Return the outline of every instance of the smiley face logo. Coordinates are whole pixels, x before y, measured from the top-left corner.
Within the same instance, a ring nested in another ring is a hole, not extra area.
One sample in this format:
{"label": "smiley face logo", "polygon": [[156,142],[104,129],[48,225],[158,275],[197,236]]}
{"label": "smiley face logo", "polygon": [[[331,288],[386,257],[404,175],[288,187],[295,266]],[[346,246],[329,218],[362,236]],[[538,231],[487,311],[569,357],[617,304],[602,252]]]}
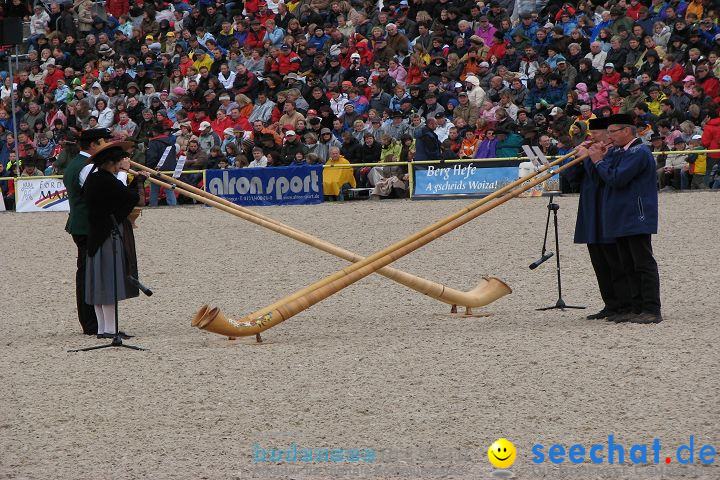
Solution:
{"label": "smiley face logo", "polygon": [[492,465],[498,468],[508,468],[514,463],[516,456],[516,450],[513,444],[504,438],[500,438],[489,447],[488,453],[488,457]]}

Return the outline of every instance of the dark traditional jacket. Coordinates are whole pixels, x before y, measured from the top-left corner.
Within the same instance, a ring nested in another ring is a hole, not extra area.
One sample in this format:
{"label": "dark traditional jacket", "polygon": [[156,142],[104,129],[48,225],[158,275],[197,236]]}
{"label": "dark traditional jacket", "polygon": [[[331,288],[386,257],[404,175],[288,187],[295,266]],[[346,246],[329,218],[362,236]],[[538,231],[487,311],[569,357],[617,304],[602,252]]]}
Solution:
{"label": "dark traditional jacket", "polygon": [[137,179],[142,177],[136,177],[127,187],[108,171],[100,169],[88,176],[84,186],[84,194],[88,207],[89,232],[88,239],[88,253],[89,257],[93,257],[105,240],[110,236],[113,226],[111,215],[115,217],[115,221],[120,225],[128,216],[138,202],[138,191],[136,183]]}
{"label": "dark traditional jacket", "polygon": [[595,170],[607,186],[603,196],[603,230],[608,237],[613,238],[644,234],[656,234],[658,227],[658,203],[656,162],[649,149],[637,138],[626,152],[623,148],[612,149],[599,163],[595,164]]}
{"label": "dark traditional jacket", "polygon": [[89,230],[88,221],[88,207],[85,199],[82,194],[82,188],[79,182],[79,177],[81,170],[88,164],[89,155],[84,155],[79,152],[68,164],[64,171],[63,180],[67,192],[70,209],[69,216],[66,225],[65,230],[72,235],[88,235]]}
{"label": "dark traditional jacket", "polygon": [[607,187],[596,171],[590,159],[585,159],[584,161],[569,168],[565,171],[567,180],[580,183],[580,194],[574,239],[574,243],[585,244],[595,244],[614,243],[614,239],[608,237],[604,234],[603,225],[603,214],[606,209],[604,205],[604,194]]}

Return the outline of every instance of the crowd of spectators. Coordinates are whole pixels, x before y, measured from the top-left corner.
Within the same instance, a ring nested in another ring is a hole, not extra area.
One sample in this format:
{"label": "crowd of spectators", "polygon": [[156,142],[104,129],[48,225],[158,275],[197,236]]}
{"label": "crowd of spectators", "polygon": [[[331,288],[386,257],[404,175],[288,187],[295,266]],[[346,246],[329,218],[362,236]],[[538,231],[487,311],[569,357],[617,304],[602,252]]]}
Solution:
{"label": "crowd of spectators", "polygon": [[[135,158],[153,164],[147,157],[154,138],[174,147],[174,154],[186,156],[185,170],[277,166],[344,161],[355,163],[520,156],[522,144],[539,145],[546,155],[563,154],[588,138],[587,120],[616,113],[632,113],[643,140],[654,150],[688,150],[720,147],[720,60],[719,4],[717,0],[619,0],[560,3],[554,0],[431,1],[425,0],[300,0],[174,1],[112,0],[99,4],[85,0],[50,3],[10,0],[2,7],[4,17],[22,17],[29,25],[29,35],[14,85],[4,71],[0,88],[0,176],[58,174],[77,150],[74,140],[81,129],[109,127],[115,138],[136,140]],[[658,156],[659,188],[671,189],[712,187],[720,154],[669,154]],[[356,168],[349,184],[376,188],[378,194],[402,197],[408,184],[406,172],[396,169]],[[0,182],[4,198],[12,198],[12,182]],[[16,108],[13,113],[9,96],[15,95]],[[16,142],[21,159],[15,159]]]}

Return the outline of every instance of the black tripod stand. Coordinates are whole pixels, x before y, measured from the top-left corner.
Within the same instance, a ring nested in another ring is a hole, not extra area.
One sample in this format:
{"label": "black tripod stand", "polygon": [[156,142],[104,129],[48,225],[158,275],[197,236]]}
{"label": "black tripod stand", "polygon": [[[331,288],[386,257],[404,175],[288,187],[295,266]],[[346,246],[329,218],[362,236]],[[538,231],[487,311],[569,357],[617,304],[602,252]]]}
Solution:
{"label": "black tripod stand", "polygon": [[[124,242],[122,242],[122,235],[118,224],[112,214],[111,216],[113,226],[111,234],[113,265],[113,281],[114,299],[115,321],[115,333],[110,344],[96,346],[70,350],[67,352],[73,352],[88,351],[112,347],[120,347],[143,351],[147,349],[136,346],[124,344],[122,340],[122,335],[119,329],[119,311],[117,287],[117,240],[121,239],[123,254],[123,260],[125,255],[124,248]],[[139,281],[130,275],[126,277],[148,296],[152,295],[152,291],[143,286]]]}
{"label": "black tripod stand", "polygon": [[[587,307],[581,306],[574,306],[566,304],[562,297],[561,269],[560,262],[559,246],[558,223],[558,218],[557,213],[559,209],[559,205],[553,202],[554,195],[551,195],[547,207],[548,211],[546,221],[544,240],[542,249],[541,258],[529,266],[530,270],[536,268],[554,255],[556,257],[556,263],[558,294],[558,299],[555,305],[536,309],[540,311],[555,309],[584,309]],[[555,254],[552,252],[546,253],[546,248],[548,236],[550,217],[552,211],[553,216],[556,252]]]}

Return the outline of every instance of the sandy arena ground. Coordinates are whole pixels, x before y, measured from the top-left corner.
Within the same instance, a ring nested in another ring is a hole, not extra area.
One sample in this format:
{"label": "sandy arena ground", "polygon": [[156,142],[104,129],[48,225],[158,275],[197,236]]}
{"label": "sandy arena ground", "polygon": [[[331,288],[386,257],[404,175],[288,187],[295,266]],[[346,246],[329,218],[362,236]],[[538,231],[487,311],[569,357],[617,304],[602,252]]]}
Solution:
{"label": "sandy arena ground", "polygon": [[[583,318],[602,307],[585,246],[571,244],[578,197],[559,199],[565,301],[588,306],[587,311],[534,311],[555,302],[557,296],[553,261],[532,272],[527,265],[539,256],[548,200],[518,198],[396,263],[402,269],[467,291],[486,274],[501,277],[515,292],[485,308],[489,318],[448,318],[448,307],[374,274],[262,335],[268,343],[256,347],[248,337],[234,342],[190,327],[191,315],[206,301],[236,315],[256,310],[343,267],[345,262],[205,206],[146,209],[136,231],[141,278],[156,294],[121,303],[121,324],[147,352],[114,349],[70,354],[65,350],[107,342],[81,335],[74,307],[74,245],[63,229],[67,214],[0,214],[0,235],[4,249],[1,266],[0,478],[35,479],[417,478],[490,479],[487,449],[498,437],[507,437],[519,451],[512,469],[517,478],[598,478],[612,474],[624,478],[720,478],[720,461],[701,469],[697,454],[704,444],[720,449],[720,393],[717,252],[719,195],[703,193],[661,195],[661,234],[653,239],[660,270],[664,320],[659,326],[617,325]],[[264,208],[261,212],[361,253],[369,254],[461,208],[467,201],[367,201],[304,207]],[[667,455],[679,469],[674,450],[694,436],[695,466],[663,473],[616,466],[587,472],[566,461],[561,465],[531,463],[533,444],[562,446],[603,444],[606,459],[609,434],[627,448],[661,439],[660,467]],[[253,462],[253,447],[373,448],[375,462]],[[301,465],[309,466],[304,472],[269,469]]]}

